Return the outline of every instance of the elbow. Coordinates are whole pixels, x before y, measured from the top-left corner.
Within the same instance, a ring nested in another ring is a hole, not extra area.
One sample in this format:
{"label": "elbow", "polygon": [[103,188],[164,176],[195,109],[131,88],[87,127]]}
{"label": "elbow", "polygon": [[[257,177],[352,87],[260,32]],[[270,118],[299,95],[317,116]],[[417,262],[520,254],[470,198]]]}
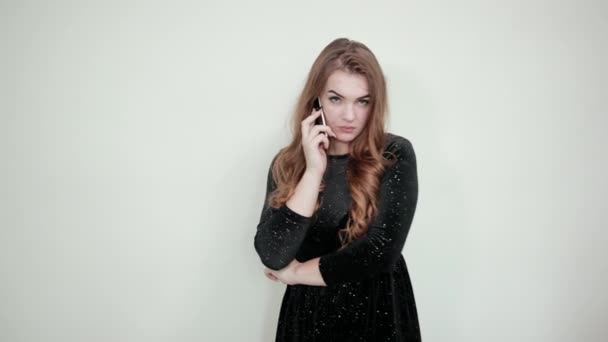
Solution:
{"label": "elbow", "polygon": [[384,258],[380,259],[377,265],[377,270],[382,273],[388,273],[393,271],[395,266],[401,257],[402,257],[401,250],[397,250],[390,253],[386,254]]}
{"label": "elbow", "polygon": [[291,260],[284,259],[275,257],[275,256],[262,253],[258,253],[260,257],[260,259],[263,265],[267,267],[268,269],[276,271],[280,270],[288,266]]}
{"label": "elbow", "polygon": [[290,262],[284,262],[283,260],[272,258],[261,258],[262,264],[271,270],[278,271],[288,266]]}
{"label": "elbow", "polygon": [[396,260],[391,259],[387,259],[378,265],[377,270],[378,272],[383,273],[389,273],[393,270],[395,263],[396,265]]}
{"label": "elbow", "polygon": [[396,248],[391,248],[383,251],[379,253],[370,254],[370,257],[363,261],[363,264],[361,268],[362,273],[366,273],[367,275],[372,276],[376,275],[380,273],[389,273],[393,271],[395,265],[401,256],[401,250]]}
{"label": "elbow", "polygon": [[263,265],[272,270],[276,271],[288,266],[293,258],[286,255],[280,252],[280,249],[272,248],[267,243],[263,243],[260,238],[256,235],[254,242],[254,247]]}

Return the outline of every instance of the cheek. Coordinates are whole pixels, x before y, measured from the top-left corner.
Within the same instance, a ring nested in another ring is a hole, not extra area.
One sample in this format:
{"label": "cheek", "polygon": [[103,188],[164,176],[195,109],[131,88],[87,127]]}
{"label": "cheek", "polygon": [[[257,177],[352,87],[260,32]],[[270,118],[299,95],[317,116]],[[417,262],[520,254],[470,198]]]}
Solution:
{"label": "cheek", "polygon": [[334,111],[333,111],[330,109],[324,109],[324,113],[327,123],[331,125],[332,124],[337,120],[337,116]]}
{"label": "cheek", "polygon": [[369,109],[362,109],[358,116],[359,120],[360,123],[364,123],[367,122],[368,116],[369,118],[370,113]]}

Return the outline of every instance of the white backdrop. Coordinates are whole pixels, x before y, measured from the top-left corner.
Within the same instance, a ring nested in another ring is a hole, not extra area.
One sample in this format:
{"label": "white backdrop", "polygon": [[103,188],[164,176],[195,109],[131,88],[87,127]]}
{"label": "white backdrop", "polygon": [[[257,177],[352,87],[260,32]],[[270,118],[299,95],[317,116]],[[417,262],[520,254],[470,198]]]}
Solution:
{"label": "white backdrop", "polygon": [[366,43],[378,57],[388,80],[390,105],[389,131],[409,138],[417,154],[420,193],[417,211],[404,251],[414,287],[424,341],[605,341],[608,300],[607,155],[608,6],[603,1],[441,1],[258,1],[254,2],[34,1],[0,2],[0,166],[0,341],[100,341],[273,341],[284,285],[266,279],[252,243],[263,200],[266,175],[271,158],[290,138],[289,116],[314,58],[333,38],[346,37]]}

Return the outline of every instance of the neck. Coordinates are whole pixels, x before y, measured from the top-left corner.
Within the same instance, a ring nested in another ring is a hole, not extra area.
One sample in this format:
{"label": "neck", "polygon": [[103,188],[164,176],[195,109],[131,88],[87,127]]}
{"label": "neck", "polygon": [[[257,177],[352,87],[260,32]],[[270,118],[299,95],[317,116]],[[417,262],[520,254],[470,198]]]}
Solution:
{"label": "neck", "polygon": [[332,139],[330,143],[330,147],[327,152],[330,155],[341,155],[348,154],[349,152],[349,146],[347,143],[343,143],[338,141],[334,139]]}

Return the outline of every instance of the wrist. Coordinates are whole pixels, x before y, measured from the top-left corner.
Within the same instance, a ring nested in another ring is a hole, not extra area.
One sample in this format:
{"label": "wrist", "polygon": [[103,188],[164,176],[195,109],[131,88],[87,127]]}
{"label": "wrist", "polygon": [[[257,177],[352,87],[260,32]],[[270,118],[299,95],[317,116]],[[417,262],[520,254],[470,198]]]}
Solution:
{"label": "wrist", "polygon": [[298,262],[293,265],[290,279],[289,281],[291,285],[294,285],[299,284],[300,272],[300,267],[302,263]]}
{"label": "wrist", "polygon": [[320,171],[315,169],[307,168],[304,173],[303,178],[305,177],[311,179],[320,184],[322,180],[323,176],[323,172]]}

